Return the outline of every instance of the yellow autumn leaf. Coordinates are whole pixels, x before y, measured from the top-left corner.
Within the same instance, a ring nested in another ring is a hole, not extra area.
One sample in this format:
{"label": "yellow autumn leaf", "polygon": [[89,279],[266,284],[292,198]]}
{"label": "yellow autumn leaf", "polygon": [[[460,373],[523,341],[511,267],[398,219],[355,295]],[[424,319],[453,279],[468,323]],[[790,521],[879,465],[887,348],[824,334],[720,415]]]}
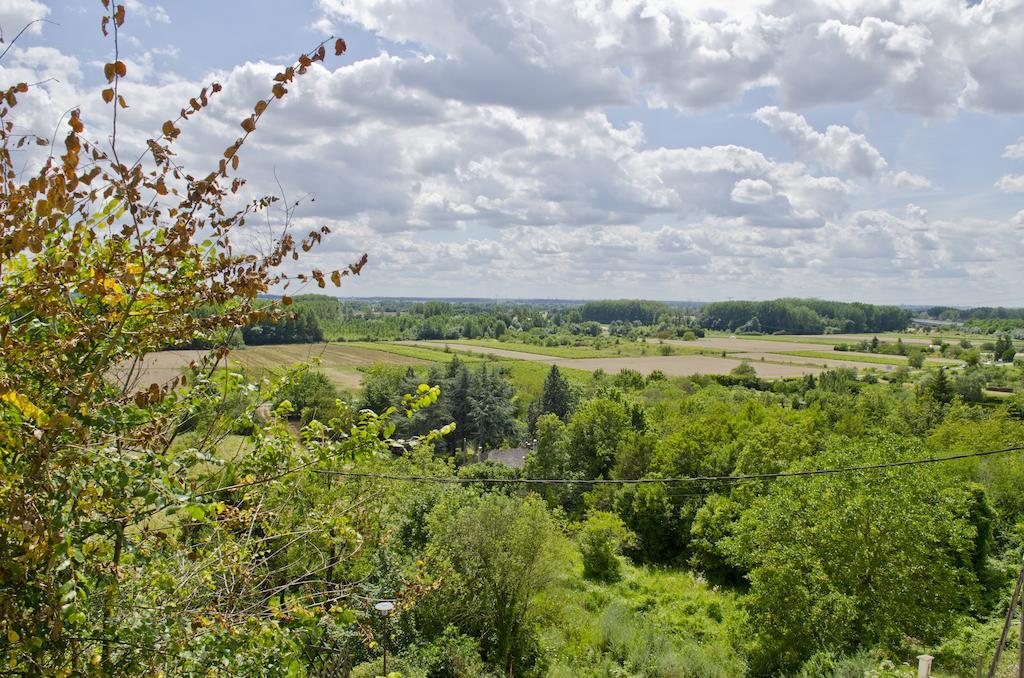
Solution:
{"label": "yellow autumn leaf", "polygon": [[8,391],[0,396],[0,402],[4,402],[12,406],[20,412],[24,418],[32,419],[38,423],[45,424],[49,418],[45,412],[35,405],[24,396],[14,391]]}

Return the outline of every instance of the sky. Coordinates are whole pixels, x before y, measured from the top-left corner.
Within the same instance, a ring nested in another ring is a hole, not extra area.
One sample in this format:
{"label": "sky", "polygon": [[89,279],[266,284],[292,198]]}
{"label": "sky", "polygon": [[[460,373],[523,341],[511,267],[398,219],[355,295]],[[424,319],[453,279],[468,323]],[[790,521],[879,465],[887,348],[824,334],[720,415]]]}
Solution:
{"label": "sky", "polygon": [[[210,107],[182,127],[180,163],[204,175],[241,131],[237,124],[269,90],[274,73],[331,35],[345,38],[349,51],[312,68],[266,116],[240,155],[250,197],[271,192],[299,202],[291,219],[299,234],[326,224],[333,231],[302,263],[304,268],[338,269],[367,252],[368,267],[335,293],[348,296],[444,296],[502,298],[642,298],[672,300],[763,299],[796,295],[881,303],[1024,306],[1024,0],[327,0],[164,0],[126,0],[126,20],[120,34],[121,59],[128,64],[118,142],[138,149],[202,87],[216,80],[225,88]],[[0,81],[43,82],[21,99],[18,126],[50,137],[65,111],[78,107],[93,139],[108,139],[110,112],[99,97],[114,44],[100,32],[101,0],[0,0],[0,23],[5,41],[38,18],[0,61]],[[258,242],[268,225],[250,224],[249,242]]]}

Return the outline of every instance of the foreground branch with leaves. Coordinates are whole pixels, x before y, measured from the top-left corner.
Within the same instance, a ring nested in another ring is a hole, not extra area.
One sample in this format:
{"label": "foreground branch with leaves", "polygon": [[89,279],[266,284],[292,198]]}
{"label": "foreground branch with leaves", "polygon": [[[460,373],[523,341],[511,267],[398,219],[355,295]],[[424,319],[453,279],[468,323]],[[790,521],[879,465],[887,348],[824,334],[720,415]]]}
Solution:
{"label": "foreground branch with leaves", "polygon": [[[387,416],[350,412],[299,437],[285,427],[286,405],[267,413],[273,394],[258,385],[242,386],[223,366],[226,348],[214,349],[169,383],[139,383],[143,356],[175,343],[203,340],[222,347],[241,326],[286,317],[287,295],[280,305],[255,304],[258,295],[294,284],[340,285],[343,277],[361,272],[366,256],[341,271],[288,274],[282,267],[319,243],[327,227],[296,238],[286,217],[271,248],[258,255],[235,246],[249,219],[271,208],[277,200],[267,195],[242,203],[239,151],[294,82],[328,54],[323,43],[278,74],[212,172],[192,174],[177,163],[174,147],[187,123],[223,93],[217,82],[203,89],[130,159],[118,140],[118,114],[129,105],[119,87],[129,73],[117,52],[126,17],[125,7],[103,0],[102,32],[113,40],[113,60],[102,68],[108,84],[99,95],[109,107],[109,143],[90,141],[80,110],[69,111],[60,148],[49,149],[47,139],[19,133],[18,98],[33,86],[18,82],[4,89],[0,109],[0,588],[0,654],[7,668],[31,674],[64,675],[84,671],[127,674],[173,666],[229,664],[240,645],[257,648],[236,661],[263,662],[261,670],[294,660],[295,646],[315,632],[320,613],[341,613],[351,590],[337,582],[342,561],[363,543],[351,517],[360,510],[301,513],[268,510],[287,479],[289,490],[322,482],[314,469],[389,450]],[[240,416],[252,428],[252,449],[241,464],[223,464],[216,446],[239,420],[213,417],[203,430],[193,430],[196,411],[218,407],[241,391],[245,396]],[[403,404],[411,410],[436,397],[428,388]],[[345,52],[345,42],[333,41],[335,56]],[[292,558],[298,544],[315,545]],[[23,173],[26,158],[38,168]]]}

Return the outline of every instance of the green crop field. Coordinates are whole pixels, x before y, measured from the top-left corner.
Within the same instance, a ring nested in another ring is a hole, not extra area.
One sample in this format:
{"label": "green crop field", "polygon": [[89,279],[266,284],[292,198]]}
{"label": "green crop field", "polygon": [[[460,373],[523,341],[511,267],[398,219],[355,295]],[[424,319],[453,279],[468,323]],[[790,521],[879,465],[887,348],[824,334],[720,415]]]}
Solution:
{"label": "green crop field", "polygon": [[[873,364],[896,365],[908,365],[906,356],[880,354],[874,355],[853,352],[839,351],[790,351],[780,350],[779,354],[801,357],[859,362]],[[960,361],[940,358],[926,358],[926,364],[938,366],[953,366],[962,364]]]}
{"label": "green crop field", "polygon": [[[506,369],[511,380],[517,388],[531,399],[539,396],[545,379],[551,367],[548,363],[540,362],[512,360],[502,360],[488,364],[501,369]],[[563,376],[569,381],[584,388],[592,386],[594,382],[593,373],[589,371],[560,366],[559,369]]]}
{"label": "green crop field", "polygon": [[[430,345],[416,346],[412,345],[386,342],[350,342],[343,345],[429,362],[449,362],[457,353],[463,362],[479,362],[486,359],[469,351],[458,351],[454,344],[449,350],[445,350],[440,346],[436,348]],[[386,359],[380,362],[387,362]]]}
{"label": "green crop field", "polygon": [[[447,363],[457,356],[463,362],[474,364],[486,363],[494,368],[505,369],[516,386],[532,398],[539,394],[545,377],[550,369],[549,363],[515,359],[505,356],[492,357],[486,354],[458,350],[458,345],[452,344],[449,351],[424,345],[366,342],[349,342],[345,343],[276,345],[245,348],[233,351],[229,359],[231,363],[244,369],[253,376],[260,376],[266,371],[277,372],[289,366],[308,362],[325,374],[339,388],[351,392],[358,389],[365,369],[376,364],[409,367],[425,378],[430,365]],[[587,370],[579,370],[565,367],[561,369],[569,380],[582,386],[592,384],[592,373]],[[589,357],[587,353],[575,355],[569,352],[570,357]]]}
{"label": "green crop field", "polygon": [[662,343],[655,339],[644,342],[623,340],[617,344],[607,339],[595,344],[585,343],[578,345],[562,345],[550,346],[520,342],[485,339],[462,339],[448,342],[433,341],[428,343],[435,345],[445,345],[456,351],[460,345],[503,351],[512,351],[532,355],[571,359],[632,357],[666,355],[714,354],[716,352],[703,349],[697,344],[685,345],[678,341],[670,343]]}
{"label": "green crop field", "polygon": [[460,340],[448,343],[455,350],[461,345],[500,350],[505,351],[515,351],[529,354],[565,358],[589,358],[604,357],[616,354],[614,349],[603,348],[599,349],[591,346],[547,346],[507,341],[502,341],[490,339],[478,339],[474,340]]}

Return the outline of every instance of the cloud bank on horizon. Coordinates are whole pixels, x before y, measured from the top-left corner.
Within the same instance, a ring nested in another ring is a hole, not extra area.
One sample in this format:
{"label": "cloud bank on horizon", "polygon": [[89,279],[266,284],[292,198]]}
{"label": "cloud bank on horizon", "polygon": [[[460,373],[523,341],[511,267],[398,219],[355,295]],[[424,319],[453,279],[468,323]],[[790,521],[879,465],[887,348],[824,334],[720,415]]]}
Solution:
{"label": "cloud bank on horizon", "polygon": [[[332,268],[368,251],[371,265],[342,291],[354,295],[702,299],[814,296],[882,302],[1024,305],[1024,83],[1024,0],[747,0],[729,3],[644,0],[318,0],[290,18],[298,44],[274,44],[272,54],[299,52],[333,33],[357,45],[350,55],[313,68],[242,153],[243,171],[254,191],[316,195],[298,211],[301,227],[329,224],[334,231],[314,257]],[[140,147],[179,106],[213,78],[225,85],[222,97],[183,129],[180,152],[189,167],[210,167],[237,134],[239,122],[285,60],[241,52],[226,61],[196,47],[194,17],[179,15],[175,4],[130,0],[124,30],[128,101],[119,137]],[[0,24],[7,39],[31,19],[48,17],[64,29],[37,22],[0,63],[4,81],[49,81],[29,95],[34,115],[20,124],[49,136],[63,111],[81,105],[85,120],[103,120],[99,71],[110,47],[98,33],[98,3],[0,0]],[[256,1],[243,13],[225,3],[208,8],[210,23],[231,17],[242,34],[283,23],[268,5]]]}

